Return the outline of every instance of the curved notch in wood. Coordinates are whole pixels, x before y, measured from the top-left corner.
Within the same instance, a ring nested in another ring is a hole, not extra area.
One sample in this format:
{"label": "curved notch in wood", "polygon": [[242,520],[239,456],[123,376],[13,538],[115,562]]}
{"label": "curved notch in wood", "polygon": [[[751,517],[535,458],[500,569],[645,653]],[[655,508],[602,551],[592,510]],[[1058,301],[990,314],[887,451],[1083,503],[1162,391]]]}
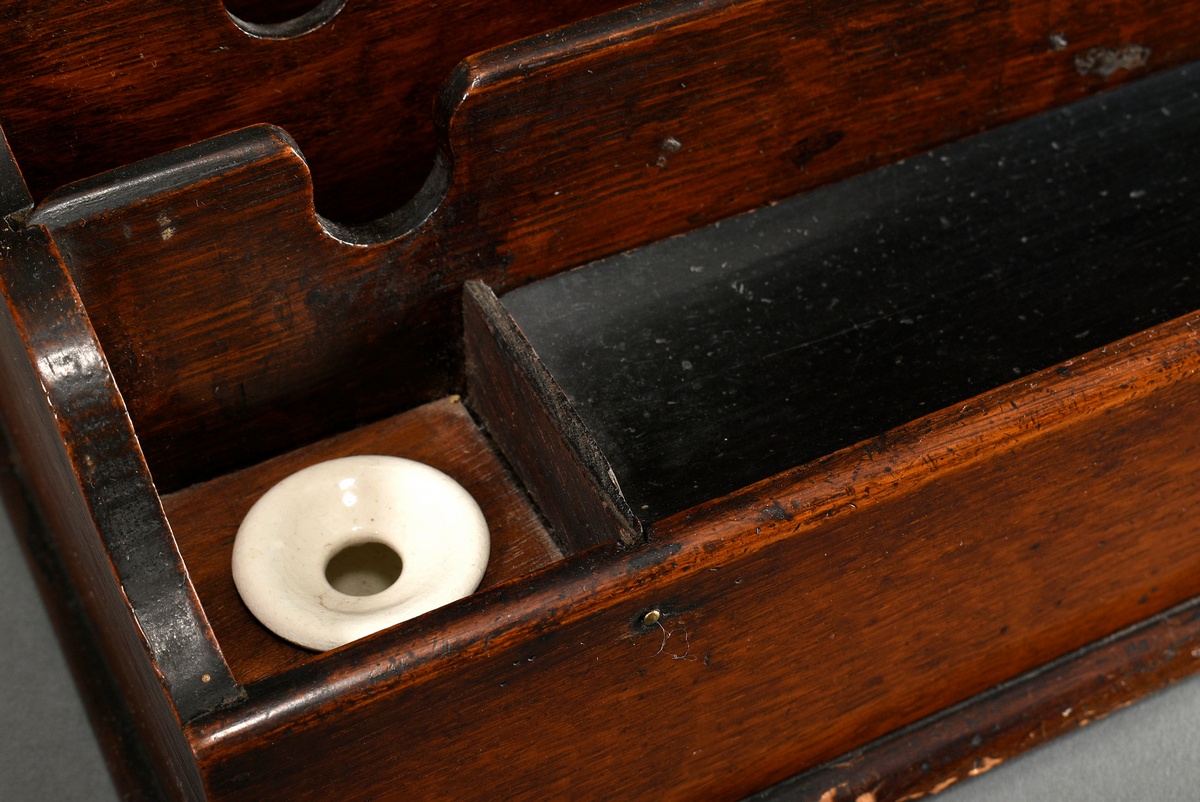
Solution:
{"label": "curved notch in wood", "polygon": [[[262,122],[284,126],[312,159],[319,206],[326,215],[343,223],[361,223],[395,210],[424,184],[438,144],[430,109],[438,90],[457,62],[469,55],[613,9],[627,0],[514,0],[501,4],[480,0],[423,4],[408,0],[340,3],[326,0],[298,17],[281,19],[271,14],[269,0],[243,0],[233,10],[245,23],[235,25],[219,0],[186,0],[148,5],[140,0],[117,0],[102,5],[84,0],[50,0],[35,4],[5,4],[0,10],[0,51],[8,78],[0,88],[0,117],[35,198],[41,200],[59,186],[225,132]],[[282,10],[292,13],[297,4],[285,3]]]}
{"label": "curved notch in wood", "polygon": [[[440,161],[417,200],[374,223],[354,227],[327,224],[315,213],[307,163],[280,129],[254,128],[72,186],[46,202],[33,219],[50,227],[67,260],[124,392],[155,476],[169,490],[461,388],[460,288],[467,279],[481,279],[500,292],[552,273],[702,225],[1113,85],[1125,72],[1102,78],[1077,70],[1075,56],[1112,40],[1111,29],[1153,51],[1147,70],[1200,56],[1200,0],[1177,26],[1151,29],[1139,13],[1113,1],[1089,8],[1086,27],[1071,3],[1020,2],[967,12],[948,0],[914,23],[903,8],[879,7],[870,26],[831,0],[802,11],[765,2],[709,4],[693,0],[627,9],[466,60],[443,89],[439,101]],[[1064,48],[1046,38],[1068,15],[1079,28]],[[350,5],[328,32],[349,21]],[[309,152],[313,165],[332,164]]]}
{"label": "curved notch in wood", "polygon": [[[226,2],[226,10],[231,21],[246,33],[256,38],[273,39],[288,39],[310,33],[332,20],[345,6],[347,0],[321,0],[308,8],[283,4],[286,11],[299,13],[286,13],[281,15],[271,8],[261,9],[252,4],[236,4],[246,6],[245,10],[240,9],[234,10]],[[256,19],[260,13],[265,14],[265,19]]]}

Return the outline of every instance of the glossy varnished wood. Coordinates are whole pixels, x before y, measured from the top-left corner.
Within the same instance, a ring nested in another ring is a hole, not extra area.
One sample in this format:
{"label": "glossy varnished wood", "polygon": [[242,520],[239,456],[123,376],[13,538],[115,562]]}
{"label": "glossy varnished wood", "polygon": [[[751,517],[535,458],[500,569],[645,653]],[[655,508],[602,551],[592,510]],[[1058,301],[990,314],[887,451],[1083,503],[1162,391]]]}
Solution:
{"label": "glossy varnished wood", "polygon": [[8,78],[0,89],[0,119],[38,200],[60,185],[234,129],[265,122],[286,126],[312,160],[322,210],[342,220],[363,220],[395,209],[415,193],[429,173],[437,146],[432,109],[435,96],[457,62],[472,54],[622,6],[623,0],[520,1],[498,6],[487,2],[421,3],[399,0],[304,3],[319,9],[313,24],[287,25],[287,13],[298,7],[241,0],[227,6],[248,21],[280,23],[250,32],[231,19],[222,0],[195,0],[149,5],[133,0],[97,4],[81,0],[53,0],[49,2],[7,4],[0,13],[0,43]]}
{"label": "glossy varnished wood", "polygon": [[[185,799],[321,798],[554,796],[734,797],[824,762],[1200,593],[1191,501],[1200,487],[1194,317],[1178,321],[976,398],[658,524],[637,548],[602,545],[550,565],[516,559],[512,571],[530,573],[316,660],[251,656],[253,627],[230,628],[248,688],[229,671],[167,524],[156,490],[177,491],[386,416],[462,388],[459,303],[463,281],[477,277],[502,290],[806,190],[1200,56],[1198,3],[954,2],[653,2],[470,56],[453,69],[428,122],[405,123],[456,58],[437,41],[382,60],[419,28],[405,12],[357,3],[302,36],[252,39],[227,20],[218,35],[241,37],[229,52],[208,26],[214,5],[131,6],[116,29],[116,6],[63,1],[0,11],[11,37],[0,49],[15,77],[0,93],[0,118],[42,204],[32,211],[18,171],[1,148],[3,234],[2,407],[25,481],[68,568],[62,591],[78,598],[167,794]],[[309,166],[288,131],[257,125],[46,194],[54,184],[243,124],[282,121],[310,155],[322,212],[364,226],[335,224],[316,214]],[[196,514],[198,536],[180,534],[215,607],[231,602],[207,544],[229,537]],[[446,16],[469,52],[533,30]],[[388,96],[382,122],[345,146],[333,143],[377,97]],[[407,152],[398,130],[412,130],[416,169],[366,155],[368,148]],[[422,59],[442,75],[387,76]],[[317,121],[300,99],[317,94],[330,105]],[[348,45],[324,51],[344,31]]]}
{"label": "glossy varnished wood", "polygon": [[[317,798],[315,779],[334,784],[346,799],[371,798],[390,777],[420,778],[404,793],[431,798],[544,798],[550,795],[733,799],[815,766],[1200,593],[1200,535],[1192,514],[1200,480],[1200,352],[1195,345],[1200,319],[1192,315],[969,400],[854,447],[660,523],[644,547],[624,554],[604,546],[396,630],[390,648],[374,640],[345,647],[340,664],[313,664],[258,684],[244,710],[212,716],[189,727],[210,795],[216,799],[255,799],[270,791],[296,799]],[[393,732],[387,741],[363,741],[362,732]],[[662,614],[652,626],[644,622],[651,609]]]}
{"label": "glossy varnished wood", "polygon": [[33,569],[32,574],[81,696],[93,731],[118,792],[127,802],[150,802],[167,798],[166,786],[152,755],[156,751],[139,728],[135,714],[113,669],[97,656],[105,653],[103,636],[85,611],[54,540],[15,469],[16,455],[7,450],[0,462],[0,499],[19,539],[25,558]]}
{"label": "glossy varnished wood", "polygon": [[464,486],[482,507],[491,534],[491,553],[481,590],[530,573],[562,558],[521,488],[516,486],[457,398],[430,403],[385,421],[325,440],[266,462],[163,497],[163,505],[203,607],[236,680],[244,686],[317,658],[317,654],[294,646],[274,636],[251,616],[235,589],[230,568],[234,536],[249,507],[274,484],[297,471],[321,461],[360,454],[380,454],[414,459],[437,468]]}
{"label": "glossy varnished wood", "polygon": [[204,617],[164,517],[125,409],[84,311],[53,245],[42,230],[0,232],[0,352],[5,372],[0,398],[7,433],[19,458],[27,492],[36,503],[53,545],[71,585],[60,589],[74,598],[93,629],[90,635],[125,696],[126,714],[145,744],[164,788],[179,796],[196,795],[199,783],[192,757],[179,729],[183,721],[242,698]]}
{"label": "glossy varnished wood", "polygon": [[[696,2],[647,3],[467,58],[455,70],[439,100],[440,154],[419,196],[393,215],[359,229],[326,224],[313,211],[308,167],[291,140],[275,129],[255,128],[71,187],[48,200],[28,220],[49,227],[69,264],[110,359],[158,483],[169,491],[461,388],[459,289],[466,278],[484,279],[497,291],[747,210],[892,160],[1113,86],[1126,78],[1200,56],[1197,9],[1188,4],[1022,2],[979,6],[945,0],[917,8],[897,1],[853,6],[844,3]],[[1096,47],[1115,53],[1136,46],[1123,69],[1100,74],[1086,65]]]}

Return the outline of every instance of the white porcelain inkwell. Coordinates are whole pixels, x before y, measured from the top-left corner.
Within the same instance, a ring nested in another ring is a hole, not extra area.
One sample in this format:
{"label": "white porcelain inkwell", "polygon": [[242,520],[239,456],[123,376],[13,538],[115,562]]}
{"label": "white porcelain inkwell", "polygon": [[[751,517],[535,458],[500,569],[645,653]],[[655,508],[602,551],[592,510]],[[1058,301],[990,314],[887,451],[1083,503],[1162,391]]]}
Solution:
{"label": "white porcelain inkwell", "polygon": [[487,566],[490,542],[486,521],[475,500],[454,480],[428,465],[393,456],[355,456],[319,463],[291,475],[266,492],[245,516],[235,539],[232,564],[234,582],[247,607],[264,626],[290,642],[314,650],[329,650],[462,598],[477,589]]}

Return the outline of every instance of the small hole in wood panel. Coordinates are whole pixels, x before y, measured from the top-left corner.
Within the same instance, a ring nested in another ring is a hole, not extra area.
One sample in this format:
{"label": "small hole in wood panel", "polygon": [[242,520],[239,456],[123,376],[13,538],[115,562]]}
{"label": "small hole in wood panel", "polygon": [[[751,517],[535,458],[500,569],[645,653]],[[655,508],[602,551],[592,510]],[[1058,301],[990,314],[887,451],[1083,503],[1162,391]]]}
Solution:
{"label": "small hole in wood panel", "polygon": [[373,541],[348,546],[335,553],[326,565],[325,574],[330,586],[344,594],[354,596],[369,596],[377,594],[392,586],[400,576],[403,566],[402,559],[396,551],[382,543]]}
{"label": "small hole in wood panel", "polygon": [[226,11],[230,18],[241,30],[256,38],[279,39],[293,38],[316,30],[334,17],[344,7],[346,0],[277,0],[225,0]]}

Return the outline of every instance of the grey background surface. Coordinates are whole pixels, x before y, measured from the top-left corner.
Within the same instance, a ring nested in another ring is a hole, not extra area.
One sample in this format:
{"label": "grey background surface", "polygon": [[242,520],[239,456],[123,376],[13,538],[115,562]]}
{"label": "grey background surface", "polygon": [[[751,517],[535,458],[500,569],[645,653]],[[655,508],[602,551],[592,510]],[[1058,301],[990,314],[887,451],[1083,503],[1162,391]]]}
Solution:
{"label": "grey background surface", "polygon": [[[52,800],[59,802],[109,802],[117,797],[47,616],[6,514],[0,507],[0,677],[4,678],[0,701],[0,801],[9,802]],[[937,797],[948,802],[999,802],[1101,800],[1200,799],[1200,677],[1196,677],[1002,766],[980,777],[949,789]]]}

